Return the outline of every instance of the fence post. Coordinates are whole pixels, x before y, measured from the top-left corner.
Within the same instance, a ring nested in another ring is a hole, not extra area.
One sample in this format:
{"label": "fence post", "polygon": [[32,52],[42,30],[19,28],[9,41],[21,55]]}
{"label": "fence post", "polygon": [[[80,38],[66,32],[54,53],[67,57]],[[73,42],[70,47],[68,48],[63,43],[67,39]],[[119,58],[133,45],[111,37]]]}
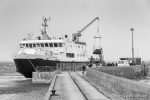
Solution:
{"label": "fence post", "polygon": [[75,73],[75,63],[73,61],[73,67]]}

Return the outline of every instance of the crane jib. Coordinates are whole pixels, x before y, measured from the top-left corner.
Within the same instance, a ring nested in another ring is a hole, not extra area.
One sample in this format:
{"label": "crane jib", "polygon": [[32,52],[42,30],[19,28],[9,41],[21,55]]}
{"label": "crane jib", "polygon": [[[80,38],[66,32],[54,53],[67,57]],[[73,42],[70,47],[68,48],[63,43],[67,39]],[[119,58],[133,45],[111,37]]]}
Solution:
{"label": "crane jib", "polygon": [[[97,17],[94,19],[83,28],[79,31],[77,32],[80,33],[82,32],[94,22],[97,20],[99,24],[99,17]],[[98,26],[99,28],[99,25]]]}

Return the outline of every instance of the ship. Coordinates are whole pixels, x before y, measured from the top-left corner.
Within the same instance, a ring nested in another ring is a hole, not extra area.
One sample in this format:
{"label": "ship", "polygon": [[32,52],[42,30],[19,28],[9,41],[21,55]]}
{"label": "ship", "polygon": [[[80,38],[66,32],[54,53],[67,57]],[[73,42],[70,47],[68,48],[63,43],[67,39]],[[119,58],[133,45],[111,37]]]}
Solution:
{"label": "ship", "polygon": [[[80,37],[82,32],[94,22],[94,21],[99,20],[99,16],[94,19],[82,29],[76,33],[73,33],[72,35],[72,39],[69,39],[69,36],[67,35],[56,36],[48,35],[47,29],[48,27],[48,23],[50,20],[49,18],[43,17],[42,24],[42,28],[40,32],[42,34],[32,37],[32,35],[29,35],[25,38],[19,43],[19,49],[17,53],[13,55],[13,59],[15,63],[16,67],[16,71],[28,78],[32,78],[32,72],[39,71],[39,69],[44,68],[49,69],[49,71],[52,71],[57,70],[57,65],[61,63],[65,64],[69,63],[70,64],[72,63],[81,67],[84,66],[86,66],[90,62],[89,60],[90,58],[87,53],[87,46],[86,42],[83,42],[79,40],[79,36]],[[100,52],[97,54],[101,54],[102,53],[102,49],[101,48],[99,49],[94,49],[95,53]],[[96,56],[99,57],[101,56]]]}

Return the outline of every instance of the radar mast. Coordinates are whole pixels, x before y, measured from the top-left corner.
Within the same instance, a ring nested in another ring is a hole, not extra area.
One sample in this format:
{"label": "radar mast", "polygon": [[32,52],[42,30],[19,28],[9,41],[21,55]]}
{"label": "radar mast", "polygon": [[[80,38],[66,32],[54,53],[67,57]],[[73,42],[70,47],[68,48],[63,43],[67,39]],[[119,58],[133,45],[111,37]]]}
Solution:
{"label": "radar mast", "polygon": [[42,22],[43,30],[42,28],[41,33],[43,37],[42,39],[44,40],[48,40],[49,38],[49,36],[47,34],[47,29],[48,25],[47,22],[50,21],[50,16],[49,18],[43,17],[43,24]]}

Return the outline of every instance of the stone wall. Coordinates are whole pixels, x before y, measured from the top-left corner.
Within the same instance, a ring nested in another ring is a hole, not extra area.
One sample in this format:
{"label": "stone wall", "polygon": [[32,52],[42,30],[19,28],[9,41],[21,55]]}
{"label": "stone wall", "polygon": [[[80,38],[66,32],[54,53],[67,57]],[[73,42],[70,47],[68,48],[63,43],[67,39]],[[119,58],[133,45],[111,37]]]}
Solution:
{"label": "stone wall", "polygon": [[100,67],[96,67],[93,69],[101,71],[102,72],[117,76],[129,79],[140,79],[146,77],[148,73],[148,66],[142,65],[138,65],[134,66],[110,66],[112,67],[108,66]]}
{"label": "stone wall", "polygon": [[86,76],[90,78],[91,80],[96,82],[98,85],[103,86],[108,89],[114,92],[118,95],[126,99],[127,100],[150,100],[150,85],[144,84],[136,81],[123,78],[107,74],[93,69],[88,68],[90,69],[87,69],[87,71]]}

